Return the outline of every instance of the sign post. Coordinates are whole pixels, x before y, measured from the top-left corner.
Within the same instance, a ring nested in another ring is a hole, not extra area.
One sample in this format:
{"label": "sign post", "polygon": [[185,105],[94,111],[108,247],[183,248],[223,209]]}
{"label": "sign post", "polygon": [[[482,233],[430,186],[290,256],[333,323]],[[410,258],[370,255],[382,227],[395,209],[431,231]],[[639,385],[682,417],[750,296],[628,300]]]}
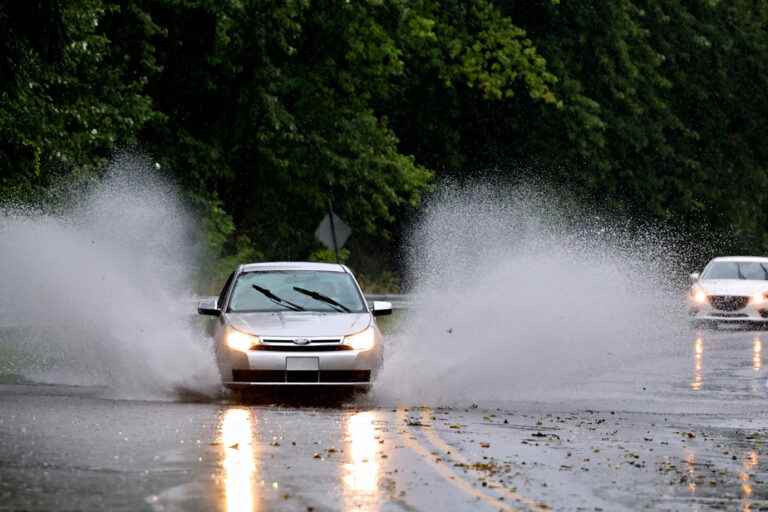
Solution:
{"label": "sign post", "polygon": [[328,212],[319,225],[315,232],[316,237],[326,248],[335,250],[334,251],[337,264],[340,260],[339,255],[339,251],[344,245],[348,239],[352,231],[350,227],[339,217],[333,211],[330,199],[328,202]]}
{"label": "sign post", "polygon": [[331,200],[329,198],[328,203],[328,215],[330,222],[331,232],[334,252],[335,254],[336,262],[339,263],[339,251],[333,212]]}

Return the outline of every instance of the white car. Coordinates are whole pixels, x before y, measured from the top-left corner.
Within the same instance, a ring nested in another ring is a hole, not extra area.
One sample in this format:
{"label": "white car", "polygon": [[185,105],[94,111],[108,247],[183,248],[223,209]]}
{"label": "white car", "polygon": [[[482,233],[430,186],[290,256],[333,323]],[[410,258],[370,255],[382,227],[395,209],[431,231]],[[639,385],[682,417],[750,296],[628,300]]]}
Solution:
{"label": "white car", "polygon": [[351,271],[344,265],[306,262],[276,262],[240,265],[229,277],[219,297],[211,297],[200,302],[197,309],[200,314],[216,317],[212,327],[217,359],[225,386],[234,389],[247,389],[256,386],[329,386],[365,389],[370,387],[383,358],[382,336],[375,320],[376,316],[392,314],[392,303],[376,301],[369,305]]}
{"label": "white car", "polygon": [[715,327],[720,323],[768,323],[768,257],[718,257],[710,261],[705,267],[701,274],[695,273],[690,275],[692,283],[689,297],[690,307],[689,313],[694,326],[704,326]]}

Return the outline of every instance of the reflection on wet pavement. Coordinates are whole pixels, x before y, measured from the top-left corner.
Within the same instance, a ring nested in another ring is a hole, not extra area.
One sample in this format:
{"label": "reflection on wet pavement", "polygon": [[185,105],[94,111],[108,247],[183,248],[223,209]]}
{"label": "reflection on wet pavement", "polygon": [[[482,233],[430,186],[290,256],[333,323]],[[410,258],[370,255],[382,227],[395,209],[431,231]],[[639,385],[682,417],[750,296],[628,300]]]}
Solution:
{"label": "reflection on wet pavement", "polygon": [[762,367],[763,362],[762,357],[762,342],[760,337],[756,336],[753,341],[753,345],[752,366],[755,371],[759,371]]}
{"label": "reflection on wet pavement", "polygon": [[[708,359],[715,361],[709,363],[709,381],[707,389],[711,391],[724,388],[722,379],[727,379],[731,382],[736,382],[733,372],[743,367],[746,358],[749,366],[755,372],[761,372],[764,366],[763,355],[763,343],[760,335],[754,335],[751,345],[740,345],[738,358],[730,357],[737,364],[737,368],[730,369],[722,364],[727,362],[721,355],[724,349],[721,339],[713,337],[708,348]],[[704,387],[704,354],[705,346],[704,337],[699,335],[694,340],[692,348],[693,359],[693,366],[692,375],[689,386],[692,391],[701,391]],[[761,393],[763,389],[759,374],[755,373],[753,376],[746,377],[750,391],[754,393]],[[713,349],[717,353],[710,353]]]}
{"label": "reflection on wet pavement", "polygon": [[763,355],[765,331],[724,330],[690,333],[666,343],[664,351],[594,378],[588,389],[573,392],[578,399],[518,400],[487,406],[404,409],[375,400],[318,406],[316,398],[260,406],[219,403],[175,403],[103,399],[66,387],[20,385],[0,386],[0,510],[225,510],[233,512],[257,510],[315,511],[446,510],[508,509],[534,510],[541,500],[554,510],[603,510],[768,511],[768,417],[766,413],[766,367]]}
{"label": "reflection on wet pavement", "polygon": [[694,366],[693,379],[691,383],[691,390],[698,391],[702,388],[703,380],[703,340],[701,337],[697,337],[694,343]]}
{"label": "reflection on wet pavement", "polygon": [[741,512],[752,512],[752,497],[753,491],[750,471],[754,470],[757,466],[759,461],[758,455],[756,451],[752,450],[745,458],[743,462],[743,468],[739,475],[739,480],[742,482],[741,487]]}
{"label": "reflection on wet pavement", "polygon": [[227,409],[222,418],[221,429],[221,440],[224,460],[225,480],[225,496],[227,512],[250,512],[260,509],[256,494],[256,455],[253,441],[255,434],[253,414],[248,409],[240,408]]}
{"label": "reflection on wet pavement", "polygon": [[[731,437],[733,433],[731,429],[721,431],[724,437],[717,436],[714,432],[709,433],[710,439],[715,440],[717,448],[725,448],[718,454],[708,450],[701,451],[690,446],[683,449],[682,456],[683,462],[681,483],[685,483],[690,497],[689,510],[738,510],[742,512],[751,512],[759,510],[768,510],[768,502],[765,495],[766,489],[759,467],[760,463],[759,444],[755,447],[752,443],[760,438],[760,434],[756,432],[739,441]],[[727,449],[730,443],[740,444],[746,440],[748,445],[738,447],[731,445],[736,453]],[[709,436],[705,433],[701,436],[705,439]],[[723,444],[727,440],[731,441],[727,444]],[[729,463],[735,462],[735,467]]]}
{"label": "reflection on wet pavement", "polygon": [[696,457],[694,452],[686,448],[685,453],[685,459],[687,467],[688,481],[688,489],[693,495],[696,490],[696,477],[695,473]]}
{"label": "reflection on wet pavement", "polygon": [[344,473],[342,478],[347,509],[368,511],[375,510],[379,501],[378,490],[379,464],[376,457],[376,450],[378,443],[376,439],[374,424],[374,412],[366,411],[353,414],[346,417],[346,425],[348,462],[341,468]]}

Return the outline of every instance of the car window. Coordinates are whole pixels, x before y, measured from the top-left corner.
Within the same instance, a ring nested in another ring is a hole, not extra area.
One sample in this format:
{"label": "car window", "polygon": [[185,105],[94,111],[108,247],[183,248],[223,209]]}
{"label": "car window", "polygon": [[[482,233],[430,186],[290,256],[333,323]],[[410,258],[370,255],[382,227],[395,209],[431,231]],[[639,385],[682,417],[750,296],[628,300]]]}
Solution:
{"label": "car window", "polygon": [[222,289],[217,300],[217,305],[219,308],[223,308],[227,293],[229,289],[233,279],[235,273],[233,271],[229,276]]}
{"label": "car window", "polygon": [[746,262],[718,261],[711,264],[706,270],[702,277],[705,279],[719,279],[750,280],[768,280],[768,263],[758,262]]}
{"label": "car window", "polygon": [[257,271],[241,274],[237,279],[231,296],[228,311],[233,312],[258,311],[288,311],[286,307],[277,304],[262,293],[253,288],[253,284],[266,289],[276,296],[309,311],[335,312],[340,308],[299,292],[294,288],[300,288],[321,294],[334,300],[352,312],[365,312],[365,306],[352,276],[344,272],[320,271]]}

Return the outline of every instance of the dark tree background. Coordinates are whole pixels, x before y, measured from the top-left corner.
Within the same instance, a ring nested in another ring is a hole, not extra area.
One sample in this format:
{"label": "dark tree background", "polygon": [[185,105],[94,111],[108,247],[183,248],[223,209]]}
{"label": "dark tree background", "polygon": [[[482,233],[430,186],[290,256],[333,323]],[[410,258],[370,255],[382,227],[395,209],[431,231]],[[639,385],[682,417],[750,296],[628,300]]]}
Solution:
{"label": "dark tree background", "polygon": [[199,211],[211,250],[227,265],[236,259],[324,257],[312,235],[331,198],[340,214],[354,227],[351,261],[375,271],[390,267],[404,226],[438,177],[445,175],[471,180],[489,168],[510,179],[526,174],[559,183],[606,210],[646,221],[663,222],[690,233],[705,231],[728,237],[732,251],[756,253],[768,251],[768,32],[768,0],[627,0],[563,2],[555,0],[274,0],[6,0],[0,4],[0,201],[36,201],[56,179],[97,179],[116,149],[139,147],[159,163],[157,172],[171,173]]}

